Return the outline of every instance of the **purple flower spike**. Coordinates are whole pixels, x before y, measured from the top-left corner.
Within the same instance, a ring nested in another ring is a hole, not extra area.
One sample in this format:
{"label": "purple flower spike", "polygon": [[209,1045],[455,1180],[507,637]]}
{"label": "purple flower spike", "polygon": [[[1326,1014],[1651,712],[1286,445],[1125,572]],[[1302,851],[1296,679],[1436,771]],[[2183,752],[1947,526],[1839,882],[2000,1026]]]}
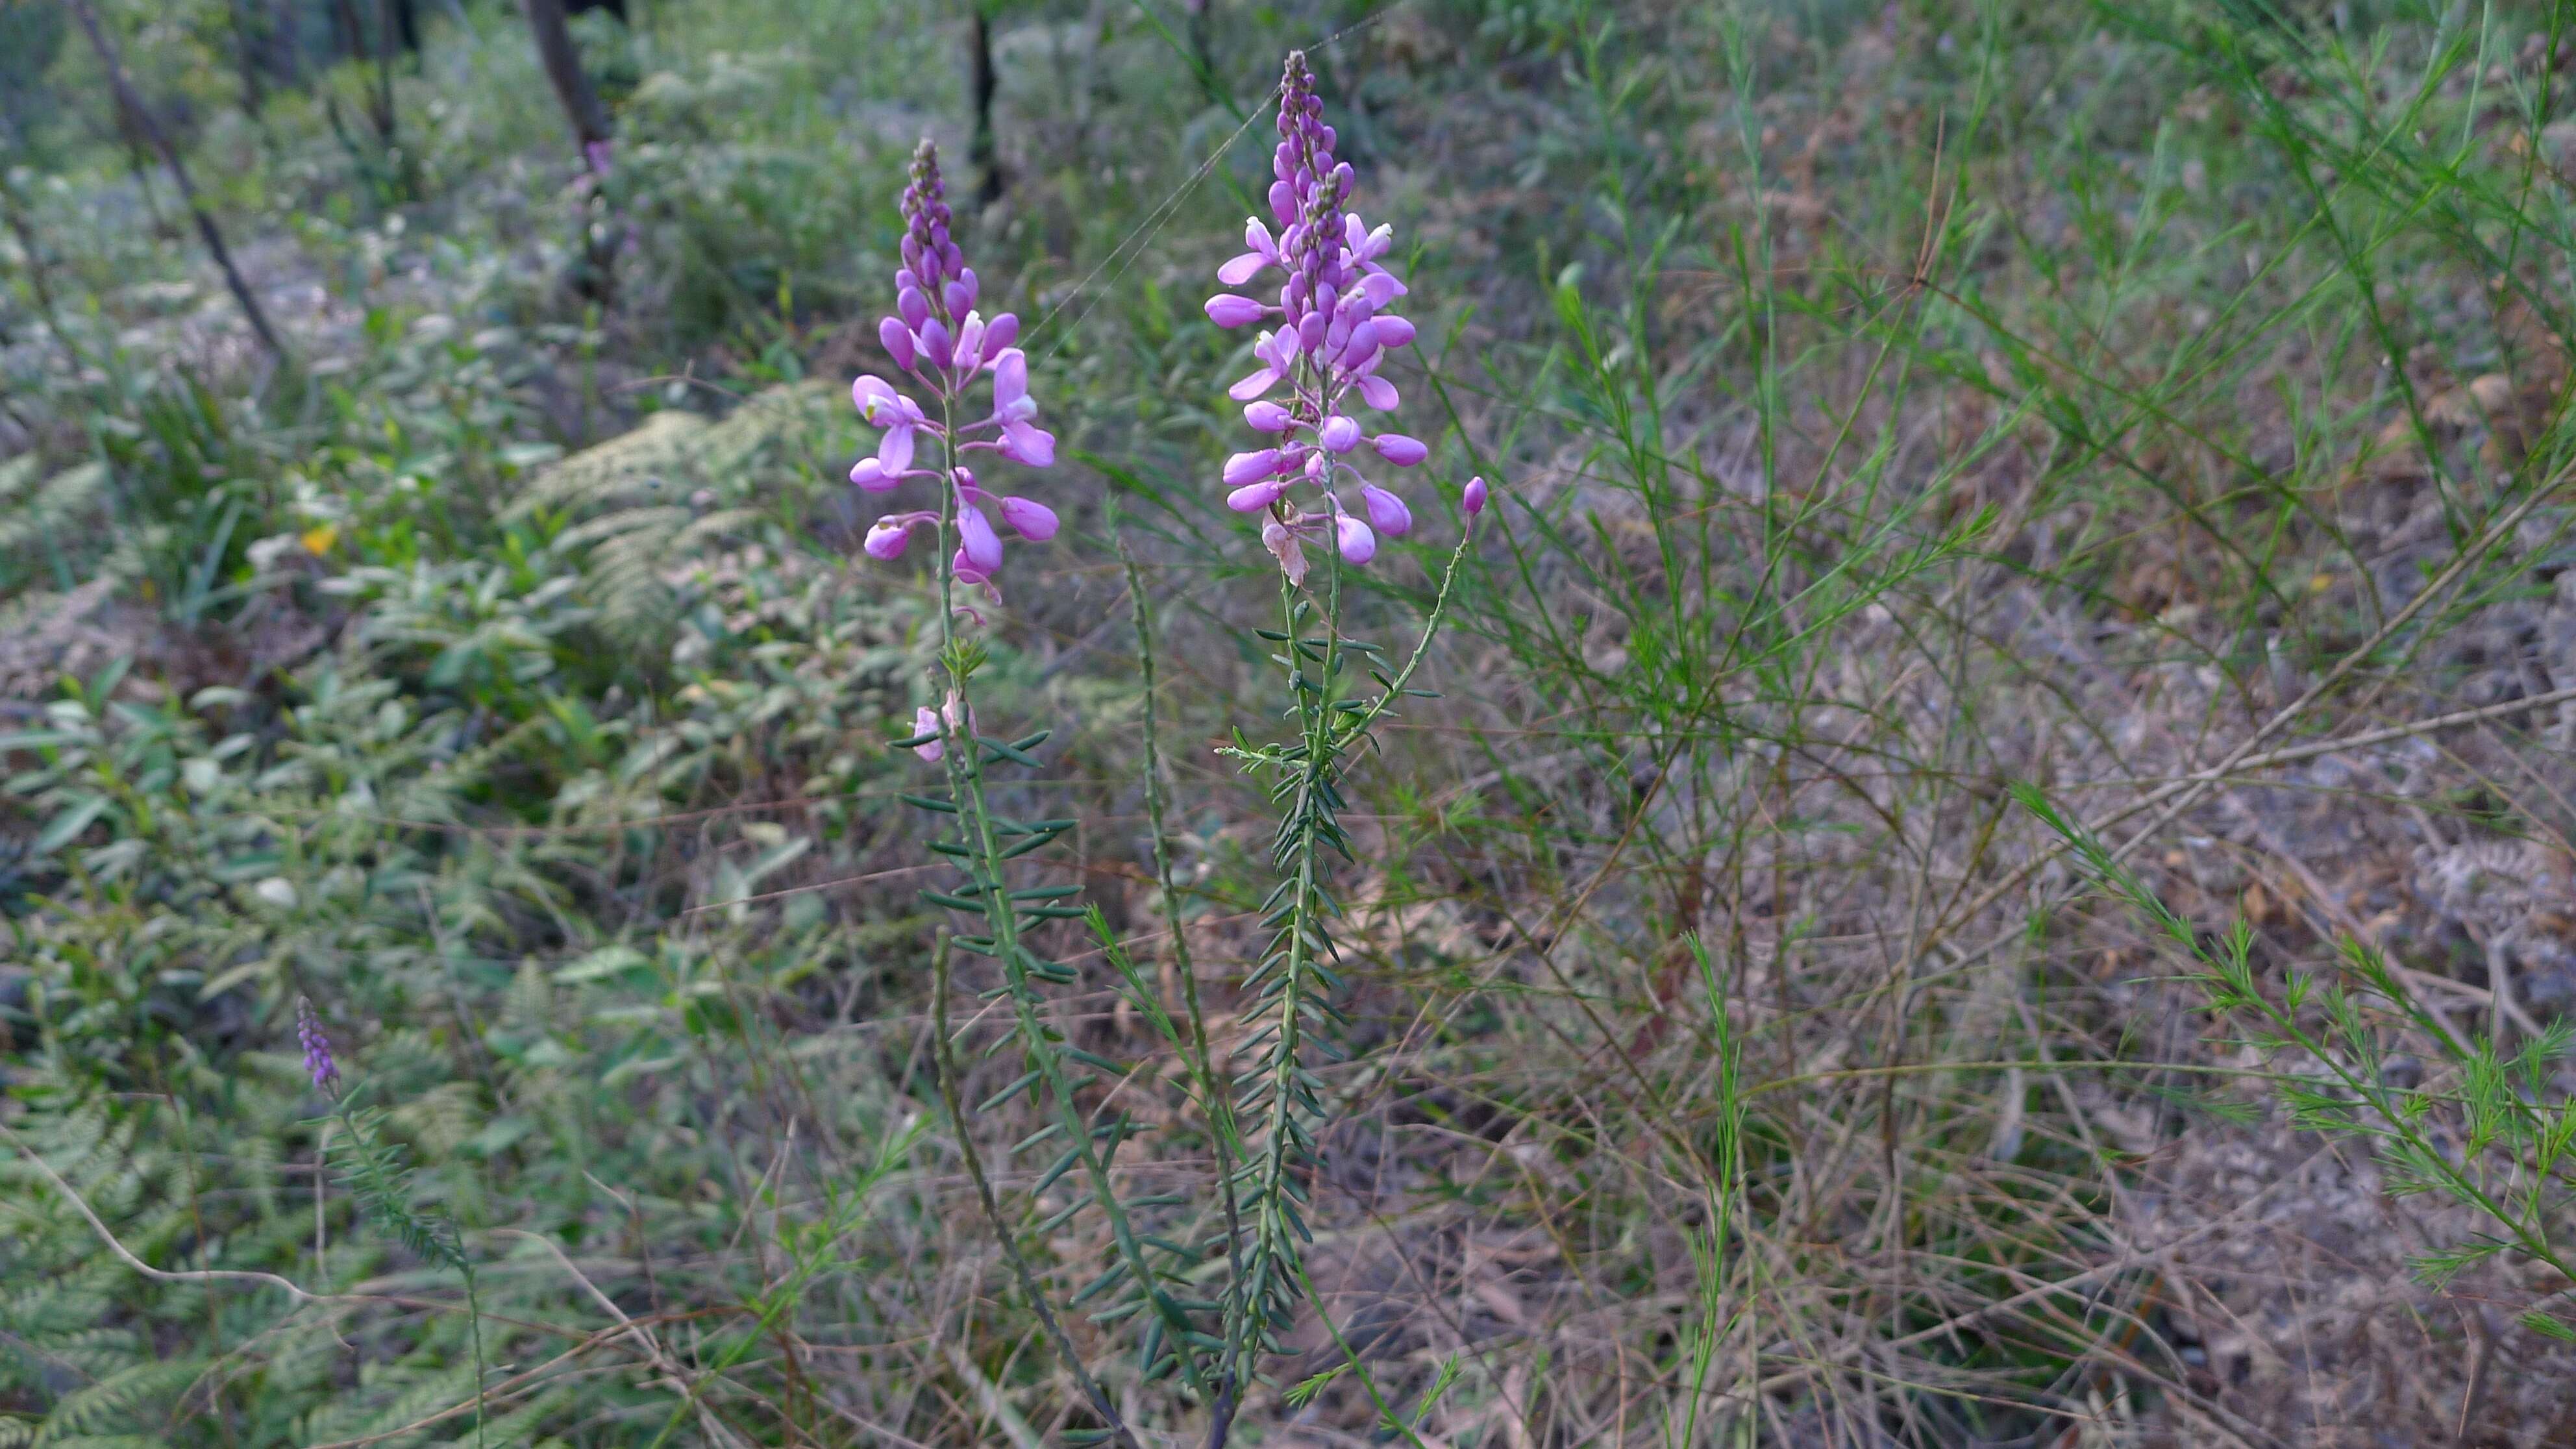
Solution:
{"label": "purple flower spike", "polygon": [[[936,479],[947,487],[954,508],[955,548],[947,566],[954,581],[987,589],[1004,560],[1003,542],[987,509],[995,505],[1018,536],[1034,542],[1051,538],[1061,526],[1055,512],[1030,499],[987,495],[961,463],[964,452],[981,449],[1034,469],[1052,466],[1057,448],[1054,436],[1037,425],[1017,315],[1003,311],[988,320],[975,310],[982,286],[954,237],[935,147],[925,139],[916,151],[901,205],[905,225],[894,282],[896,311],[879,322],[878,339],[896,367],[913,379],[935,405],[927,410],[880,377],[864,376],[852,383],[853,404],[868,423],[884,430],[874,454],[853,466],[850,481],[869,492],[891,491],[910,478]],[[940,528],[942,513],[916,510],[886,515],[868,529],[861,547],[871,557],[890,562],[906,553],[913,528]],[[976,378],[989,370],[993,380],[991,410],[978,421],[965,396]],[[914,467],[924,434],[935,444],[939,466]],[[925,709],[922,733],[938,728],[938,718]],[[941,750],[935,741],[921,748],[923,758],[937,759]]]}
{"label": "purple flower spike", "polygon": [[[1404,500],[1358,476],[1347,457],[1366,439],[1386,461],[1408,467],[1427,458],[1428,446],[1398,432],[1368,437],[1351,413],[1359,402],[1384,412],[1398,406],[1398,391],[1377,373],[1389,352],[1415,341],[1414,324],[1381,311],[1407,290],[1382,262],[1395,246],[1391,227],[1370,228],[1346,206],[1354,182],[1351,167],[1333,154],[1339,137],[1324,119],[1303,52],[1289,54],[1280,87],[1268,203],[1277,231],[1257,217],[1246,220],[1243,251],[1218,268],[1218,281],[1229,289],[1206,300],[1206,315],[1223,328],[1265,323],[1251,350],[1257,367],[1227,390],[1254,431],[1281,436],[1280,446],[1235,453],[1222,470],[1230,510],[1262,514],[1262,540],[1293,585],[1309,571],[1305,546],[1327,534],[1341,559],[1361,565],[1376,557],[1378,535],[1402,536],[1413,522]],[[1321,510],[1298,507],[1288,494],[1306,485],[1324,493]],[[1343,500],[1357,486],[1365,519]],[[1283,276],[1275,286],[1265,279],[1274,267]]]}
{"label": "purple flower spike", "polygon": [[299,998],[297,1012],[297,1029],[305,1067],[315,1089],[328,1091],[336,1085],[340,1078],[330,1043],[309,1000]]}

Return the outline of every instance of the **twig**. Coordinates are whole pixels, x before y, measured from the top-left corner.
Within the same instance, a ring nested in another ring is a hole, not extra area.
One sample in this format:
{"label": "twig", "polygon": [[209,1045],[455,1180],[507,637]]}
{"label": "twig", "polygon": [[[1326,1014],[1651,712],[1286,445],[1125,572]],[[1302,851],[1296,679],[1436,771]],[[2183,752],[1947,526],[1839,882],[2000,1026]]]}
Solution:
{"label": "twig", "polygon": [[689,1377],[665,1355],[658,1342],[609,1297],[567,1256],[552,1238],[518,1229],[503,1228],[494,1231],[539,1242],[563,1267],[568,1274],[621,1325],[621,1331],[642,1349],[650,1363],[668,1376],[697,1409],[701,1424],[712,1443],[737,1446],[742,1441],[713,1417],[702,1397],[693,1392]]}
{"label": "twig", "polygon": [[84,31],[98,57],[118,103],[166,164],[192,213],[196,227],[225,278],[228,287],[261,343],[281,362],[288,354],[236,265],[219,228],[199,198],[186,167],[154,115],[134,87],[117,49],[101,27],[91,0],[65,0],[68,7]]}
{"label": "twig", "polygon": [[246,1282],[283,1289],[298,1304],[332,1301],[337,1295],[320,1295],[309,1292],[282,1276],[255,1270],[198,1269],[173,1271],[153,1267],[128,1249],[82,1197],[33,1147],[5,1124],[0,1124],[0,1136],[24,1154],[65,1199],[76,1209],[114,1256],[138,1273],[156,1281],[176,1283]]}

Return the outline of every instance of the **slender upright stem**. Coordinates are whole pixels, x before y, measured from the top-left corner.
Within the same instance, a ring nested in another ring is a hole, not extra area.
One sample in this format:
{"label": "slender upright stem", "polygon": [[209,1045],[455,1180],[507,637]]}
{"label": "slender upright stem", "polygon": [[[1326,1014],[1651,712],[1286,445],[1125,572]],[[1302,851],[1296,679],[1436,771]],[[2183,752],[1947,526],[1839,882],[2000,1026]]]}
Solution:
{"label": "slender upright stem", "polygon": [[1261,1153],[1254,1180],[1255,1283],[1247,1289],[1232,1346],[1238,1379],[1253,1377],[1269,1316],[1270,1281],[1284,1278],[1297,1257],[1294,1239],[1303,1233],[1289,1204],[1293,1146],[1305,1134],[1292,1109],[1299,1092],[1304,1020],[1317,952],[1325,947],[1320,920],[1327,908],[1320,882],[1320,849],[1335,807],[1330,795],[1336,744],[1331,722],[1333,684],[1340,665],[1339,568],[1336,556],[1327,593],[1324,654],[1318,675],[1310,677],[1299,627],[1297,588],[1282,578],[1282,601],[1289,684],[1300,718],[1301,752],[1296,782],[1284,792],[1286,811],[1274,866],[1290,879],[1284,958],[1276,985],[1277,1039],[1272,1048]]}
{"label": "slender upright stem", "polygon": [[1104,1390],[1083,1365],[1064,1329],[1050,1308],[1003,1215],[980,1154],[973,1142],[961,1098],[948,1012],[951,983],[952,937],[942,930],[934,947],[933,994],[934,1061],[941,1095],[981,1209],[1000,1246],[1024,1298],[1031,1304],[1052,1344],[1090,1406],[1115,1432],[1125,1449],[1138,1449]]}
{"label": "slender upright stem", "polygon": [[97,55],[117,102],[166,165],[191,212],[201,237],[225,278],[227,286],[263,346],[280,361],[286,360],[287,352],[237,266],[217,224],[199,198],[185,164],[130,79],[119,52],[101,26],[91,0],[65,0]]}
{"label": "slender upright stem", "polygon": [[[1173,946],[1175,968],[1181,979],[1189,1033],[1190,1064],[1209,1120],[1225,1223],[1230,1276],[1223,1321],[1237,1320],[1244,1286],[1240,1210],[1234,1188],[1239,1127],[1234,1118],[1232,1097],[1216,1074],[1210,1057],[1199,986],[1182,916],[1172,865],[1159,744],[1157,667],[1147,595],[1141,574],[1118,526],[1115,501],[1110,504],[1110,533],[1127,581],[1141,672],[1145,792],[1160,905]],[[1208,1446],[1217,1449],[1226,1442],[1238,1401],[1237,1368],[1230,1358],[1221,1365],[1216,1397],[1212,1407]]]}
{"label": "slender upright stem", "polygon": [[[1028,956],[1019,943],[1018,921],[1006,889],[999,834],[986,803],[980,746],[972,726],[970,673],[956,629],[955,579],[948,558],[957,524],[953,414],[942,399],[942,507],[938,538],[941,660],[956,718],[945,728],[944,754],[952,797],[972,852],[976,892],[992,934],[990,945],[1003,970],[1019,1033],[1058,1117],[1057,1123],[1109,1212],[1114,1236],[1145,1291],[1153,1291],[1138,1248],[1114,1197],[1107,1192],[1108,1179],[1087,1124],[1080,1117],[1028,985]],[[979,1168],[976,1175],[985,1213],[1059,1353],[1094,1408],[1123,1445],[1135,1445],[1121,1417],[1085,1367],[1069,1337],[1045,1303]],[[970,1131],[952,1087],[943,1089],[962,1146]],[[939,996],[944,1021],[946,986],[943,956]],[[1184,1343],[1176,1345],[1186,1366],[1191,1363]],[[943,1025],[940,1051],[950,1051]]]}

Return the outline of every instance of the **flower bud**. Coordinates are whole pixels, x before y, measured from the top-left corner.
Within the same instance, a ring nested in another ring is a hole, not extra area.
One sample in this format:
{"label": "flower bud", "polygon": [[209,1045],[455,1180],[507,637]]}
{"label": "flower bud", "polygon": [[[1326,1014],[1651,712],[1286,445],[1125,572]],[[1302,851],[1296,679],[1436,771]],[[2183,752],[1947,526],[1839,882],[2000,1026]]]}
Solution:
{"label": "flower bud", "polygon": [[1427,458],[1428,447],[1420,441],[1405,435],[1384,433],[1371,440],[1373,446],[1380,456],[1399,466],[1413,466]]}
{"label": "flower bud", "polygon": [[1389,536],[1401,537],[1411,529],[1412,521],[1409,509],[1399,497],[1372,484],[1363,483],[1362,488],[1363,501],[1370,520],[1377,530]]}
{"label": "flower bud", "polygon": [[1279,449],[1269,448],[1237,453],[1231,456],[1225,465],[1222,474],[1223,480],[1230,485],[1242,485],[1276,472],[1281,455]]}
{"label": "flower bud", "polygon": [[905,552],[910,540],[911,523],[897,516],[890,516],[881,519],[871,526],[863,542],[864,552],[881,561],[894,561]]}
{"label": "flower bud", "polygon": [[1283,495],[1289,485],[1288,480],[1281,478],[1269,478],[1233,489],[1227,496],[1226,503],[1229,510],[1241,513],[1257,512],[1267,508]]}
{"label": "flower bud", "polygon": [[1254,299],[1228,293],[1210,297],[1205,304],[1205,311],[1210,320],[1222,328],[1236,328],[1259,320],[1269,311],[1263,304]]}
{"label": "flower bud", "polygon": [[1338,514],[1335,522],[1337,547],[1343,559],[1354,564],[1366,564],[1374,558],[1377,547],[1375,536],[1366,523],[1347,513]]}
{"label": "flower bud", "polygon": [[1034,501],[1014,496],[1007,496],[1000,500],[999,507],[1005,521],[1024,537],[1033,541],[1044,541],[1053,537],[1059,529],[1059,519],[1054,511]]}
{"label": "flower bud", "polygon": [[957,513],[957,531],[960,542],[959,552],[980,574],[988,575],[997,569],[1002,561],[1002,545],[989,520],[981,509],[971,504],[960,504]]}
{"label": "flower bud", "polygon": [[879,337],[881,345],[899,368],[911,369],[917,359],[913,339],[901,318],[890,316],[880,320]]}

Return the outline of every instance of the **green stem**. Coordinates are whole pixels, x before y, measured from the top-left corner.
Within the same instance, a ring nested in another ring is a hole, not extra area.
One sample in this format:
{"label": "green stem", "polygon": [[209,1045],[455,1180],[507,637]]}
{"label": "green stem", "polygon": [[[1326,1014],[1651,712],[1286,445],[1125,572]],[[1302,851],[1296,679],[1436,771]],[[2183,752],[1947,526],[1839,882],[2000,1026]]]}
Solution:
{"label": "green stem", "polygon": [[934,946],[933,997],[934,1059],[940,1092],[984,1216],[994,1232],[1020,1290],[1038,1316],[1049,1339],[1088,1402],[1127,1449],[1139,1449],[1102,1387],[1083,1364],[1063,1327],[1046,1302],[1001,1210],[978,1149],[974,1146],[961,1100],[947,1009],[951,987],[951,936],[942,930]]}
{"label": "green stem", "polygon": [[[1032,958],[1019,939],[1019,922],[1008,893],[999,831],[987,806],[981,744],[973,731],[970,685],[972,664],[955,630],[954,575],[947,562],[958,507],[955,488],[946,481],[955,471],[954,444],[942,433],[943,485],[940,537],[941,660],[955,704],[956,722],[945,725],[945,758],[952,797],[974,853],[970,874],[991,935],[992,955],[1001,964],[1018,1034],[1056,1114],[1056,1126],[1065,1136],[1111,1228],[1114,1243],[1138,1291],[1145,1293],[1165,1327],[1186,1382],[1198,1393],[1206,1391],[1188,1335],[1186,1315],[1158,1287],[1089,1129],[1077,1107],[1052,1035],[1038,1012],[1039,998],[1029,982]],[[1061,1340],[1058,1349],[1073,1363],[1070,1340]],[[942,421],[953,429],[953,419],[944,407]],[[1125,1433],[1113,1414],[1107,1420]]]}
{"label": "green stem", "polygon": [[1245,1292],[1231,1338],[1235,1374],[1246,1381],[1253,1377],[1270,1312],[1270,1279],[1295,1271],[1298,1259],[1288,1205],[1291,1145],[1298,1128],[1291,1111],[1299,1086],[1303,1010],[1323,906],[1318,880],[1318,846],[1331,818],[1331,774],[1337,745],[1330,723],[1332,686],[1340,659],[1338,559],[1327,594],[1324,655],[1319,678],[1307,676],[1296,588],[1283,577],[1282,598],[1290,688],[1300,714],[1303,758],[1298,779],[1291,791],[1275,866],[1292,879],[1285,956],[1277,986],[1278,1035],[1272,1049],[1262,1151],[1254,1181],[1254,1279]]}
{"label": "green stem", "polygon": [[[1159,745],[1157,665],[1144,580],[1118,526],[1115,498],[1109,503],[1109,530],[1128,585],[1141,674],[1145,796],[1160,905],[1170,936],[1190,1030],[1190,1066],[1209,1120],[1225,1219],[1230,1278],[1223,1318],[1227,1324],[1236,1321],[1244,1282],[1240,1208],[1233,1188],[1239,1130],[1232,1111],[1232,1096],[1217,1079],[1210,1054],[1197,977],[1186,934],[1172,866]],[[1235,1405],[1238,1379],[1230,1361],[1223,1366],[1211,1423],[1211,1443],[1223,1443]]]}
{"label": "green stem", "polygon": [[468,1300],[470,1329],[475,1370],[475,1426],[478,1449],[482,1449],[486,1442],[486,1394],[485,1390],[486,1362],[480,1327],[479,1297],[475,1275],[469,1265],[462,1270]]}

